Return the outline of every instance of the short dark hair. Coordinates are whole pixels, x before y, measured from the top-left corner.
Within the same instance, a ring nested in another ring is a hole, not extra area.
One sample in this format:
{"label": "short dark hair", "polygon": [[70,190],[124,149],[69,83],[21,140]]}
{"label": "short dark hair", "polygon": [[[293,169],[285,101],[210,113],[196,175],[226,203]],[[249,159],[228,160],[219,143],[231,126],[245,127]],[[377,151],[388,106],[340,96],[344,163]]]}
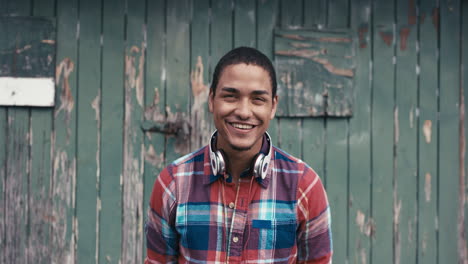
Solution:
{"label": "short dark hair", "polygon": [[220,59],[215,68],[211,85],[210,90],[214,96],[220,77],[223,71],[227,66],[244,63],[248,65],[253,65],[258,66],[262,68],[269,74],[272,91],[272,97],[276,97],[277,87],[276,74],[272,63],[270,59],[264,54],[258,50],[254,48],[248,47],[239,47],[232,50],[227,53]]}

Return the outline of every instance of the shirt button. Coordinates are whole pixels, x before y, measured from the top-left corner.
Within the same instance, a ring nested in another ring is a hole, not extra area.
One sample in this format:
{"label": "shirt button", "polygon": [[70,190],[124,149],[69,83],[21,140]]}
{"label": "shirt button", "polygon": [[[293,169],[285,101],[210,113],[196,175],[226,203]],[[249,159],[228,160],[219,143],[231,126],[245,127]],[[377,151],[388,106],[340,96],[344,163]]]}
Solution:
{"label": "shirt button", "polygon": [[236,205],[232,202],[230,203],[229,204],[229,208],[233,209],[235,206]]}
{"label": "shirt button", "polygon": [[239,238],[237,237],[233,237],[233,242],[236,243],[238,242]]}

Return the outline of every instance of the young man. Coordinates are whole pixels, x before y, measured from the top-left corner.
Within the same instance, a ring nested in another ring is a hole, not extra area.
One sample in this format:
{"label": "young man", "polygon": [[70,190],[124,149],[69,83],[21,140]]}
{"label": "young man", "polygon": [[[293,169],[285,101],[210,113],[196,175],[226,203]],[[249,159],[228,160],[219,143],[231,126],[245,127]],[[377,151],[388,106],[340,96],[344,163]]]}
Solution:
{"label": "young man", "polygon": [[209,96],[209,109],[212,113],[217,131],[212,135],[209,145],[175,161],[163,170],[155,182],[151,198],[146,227],[147,247],[146,263],[331,263],[332,249],[329,206],[325,192],[319,177],[308,165],[273,146],[266,131],[270,121],[274,118],[278,102],[276,76],[272,63],[264,54],[252,48],[241,47],[228,52],[218,63],[215,69]]}

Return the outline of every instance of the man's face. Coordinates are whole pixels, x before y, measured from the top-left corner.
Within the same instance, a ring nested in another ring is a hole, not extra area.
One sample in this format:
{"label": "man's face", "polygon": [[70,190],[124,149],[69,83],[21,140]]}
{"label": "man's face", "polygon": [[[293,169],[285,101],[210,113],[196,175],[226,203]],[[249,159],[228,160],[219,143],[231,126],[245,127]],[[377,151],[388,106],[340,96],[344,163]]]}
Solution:
{"label": "man's face", "polygon": [[245,64],[241,63],[228,66],[222,71],[216,90],[215,97],[211,92],[209,96],[209,110],[213,113],[214,123],[218,131],[218,136],[217,147],[226,151],[246,151],[250,150],[258,152],[261,148],[262,138],[269,125],[270,120],[274,118],[277,105],[277,96],[273,97],[271,84],[268,73],[262,68],[258,66]]}

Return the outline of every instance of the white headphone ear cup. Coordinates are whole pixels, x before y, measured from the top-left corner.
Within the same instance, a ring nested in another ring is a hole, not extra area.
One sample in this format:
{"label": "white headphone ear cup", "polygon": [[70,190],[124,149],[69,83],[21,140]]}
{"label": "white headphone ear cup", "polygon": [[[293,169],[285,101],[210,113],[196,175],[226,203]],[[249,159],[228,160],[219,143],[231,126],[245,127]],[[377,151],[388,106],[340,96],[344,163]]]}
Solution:
{"label": "white headphone ear cup", "polygon": [[265,155],[261,153],[256,157],[256,158],[253,169],[254,178],[255,177],[261,176],[263,180],[264,177],[262,173],[263,169],[262,171],[263,164],[265,160]]}

